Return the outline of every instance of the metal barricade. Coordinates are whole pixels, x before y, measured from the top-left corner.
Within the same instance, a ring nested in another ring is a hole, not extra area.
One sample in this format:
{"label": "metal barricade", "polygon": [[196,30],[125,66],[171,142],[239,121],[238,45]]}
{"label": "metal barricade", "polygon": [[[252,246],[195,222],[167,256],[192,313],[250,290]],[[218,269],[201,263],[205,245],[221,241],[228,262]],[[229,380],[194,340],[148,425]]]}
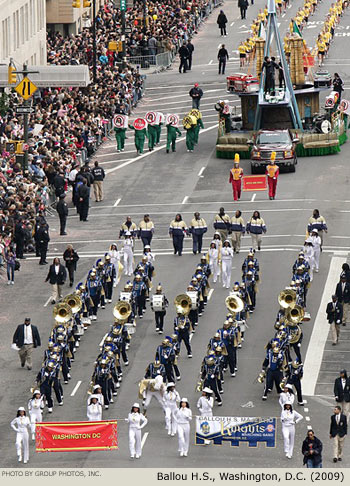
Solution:
{"label": "metal barricade", "polygon": [[132,56],[128,58],[128,62],[132,65],[139,66],[141,70],[142,69],[149,69],[156,65],[156,54],[155,56],[151,55],[146,55],[148,56]]}

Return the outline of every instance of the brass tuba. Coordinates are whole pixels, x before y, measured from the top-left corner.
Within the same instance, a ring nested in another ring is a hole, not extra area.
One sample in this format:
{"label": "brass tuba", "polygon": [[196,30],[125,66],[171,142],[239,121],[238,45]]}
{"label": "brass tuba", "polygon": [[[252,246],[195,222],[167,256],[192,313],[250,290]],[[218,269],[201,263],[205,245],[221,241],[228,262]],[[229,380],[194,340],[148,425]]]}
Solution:
{"label": "brass tuba", "polygon": [[290,337],[289,343],[291,344],[295,344],[299,342],[302,332],[301,327],[298,325],[293,325],[293,327],[291,327],[289,335]]}
{"label": "brass tuba", "polygon": [[236,296],[228,296],[225,300],[225,304],[230,313],[233,314],[241,312],[244,308],[244,304],[243,300]]}
{"label": "brass tuba", "polygon": [[278,297],[278,301],[281,307],[285,309],[291,308],[295,306],[297,297],[297,295],[295,291],[291,289],[286,289],[282,291],[281,291]]}
{"label": "brass tuba", "polygon": [[304,315],[304,310],[301,306],[297,305],[296,305],[292,308],[287,310],[285,317],[285,321],[287,326],[291,326],[296,325],[303,321]]}
{"label": "brass tuba", "polygon": [[192,302],[190,297],[188,295],[184,294],[179,294],[174,300],[174,304],[176,308],[176,312],[179,314],[185,315],[189,314],[190,311],[192,306]]}
{"label": "brass tuba", "polygon": [[53,309],[53,315],[56,322],[56,323],[65,324],[70,320],[72,319],[73,315],[71,307],[66,303],[62,302],[55,305]]}
{"label": "brass tuba", "polygon": [[64,303],[68,304],[71,308],[73,314],[79,313],[82,307],[82,299],[76,294],[69,294],[63,299],[63,303]]}
{"label": "brass tuba", "polygon": [[129,303],[125,301],[120,301],[114,306],[113,311],[113,315],[117,321],[126,321],[130,315],[132,311],[130,303]]}

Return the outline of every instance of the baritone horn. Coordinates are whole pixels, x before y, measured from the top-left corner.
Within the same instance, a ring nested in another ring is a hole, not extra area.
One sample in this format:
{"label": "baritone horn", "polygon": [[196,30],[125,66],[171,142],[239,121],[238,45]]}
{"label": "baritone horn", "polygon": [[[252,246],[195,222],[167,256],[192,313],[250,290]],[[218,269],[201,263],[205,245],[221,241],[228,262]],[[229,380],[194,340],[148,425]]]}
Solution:
{"label": "baritone horn", "polygon": [[73,314],[75,314],[79,312],[81,310],[82,306],[82,299],[76,294],[69,294],[63,299],[63,303],[64,303],[68,304],[71,308]]}
{"label": "baritone horn", "polygon": [[127,320],[130,315],[132,311],[130,303],[129,303],[125,301],[120,301],[114,306],[113,311],[113,315],[117,321],[123,321]]}
{"label": "baritone horn", "polygon": [[303,308],[300,305],[296,305],[292,308],[287,310],[286,314],[285,319],[287,325],[296,325],[301,322],[303,321],[304,316],[305,312]]}
{"label": "baritone horn", "polygon": [[244,303],[242,299],[236,296],[228,296],[225,300],[225,304],[230,313],[233,314],[238,313],[243,311],[244,307]]}
{"label": "baritone horn", "polygon": [[179,294],[174,300],[174,304],[176,308],[176,312],[179,314],[185,315],[189,314],[190,311],[192,306],[192,302],[190,297],[188,295],[184,294]]}
{"label": "baritone horn", "polygon": [[68,321],[72,319],[73,315],[71,307],[66,303],[62,302],[55,305],[53,309],[53,316],[56,322],[57,323],[64,324],[68,322]]}
{"label": "baritone horn", "polygon": [[286,289],[282,291],[281,291],[278,297],[278,301],[281,307],[285,309],[287,309],[295,306],[296,303],[297,295],[295,291],[291,289]]}

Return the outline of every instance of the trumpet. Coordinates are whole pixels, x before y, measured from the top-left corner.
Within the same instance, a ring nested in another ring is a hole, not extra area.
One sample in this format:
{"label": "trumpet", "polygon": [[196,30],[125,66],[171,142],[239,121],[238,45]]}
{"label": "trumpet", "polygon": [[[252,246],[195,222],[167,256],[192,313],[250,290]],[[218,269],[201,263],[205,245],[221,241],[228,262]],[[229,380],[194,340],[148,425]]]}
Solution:
{"label": "trumpet", "polygon": [[195,389],[196,392],[201,392],[203,389],[204,380],[200,379],[197,383]]}
{"label": "trumpet", "polygon": [[185,315],[189,314],[190,311],[192,306],[192,302],[190,297],[188,295],[184,294],[180,294],[174,299],[174,304],[176,308],[176,312],[179,314]]}
{"label": "trumpet", "polygon": [[70,320],[72,319],[73,315],[72,308],[66,303],[62,302],[55,305],[53,309],[53,316],[56,322],[56,323],[65,324]]}
{"label": "trumpet", "polygon": [[243,311],[244,307],[244,303],[242,299],[236,296],[228,296],[225,300],[225,304],[227,308],[231,314],[235,314]]}
{"label": "trumpet", "polygon": [[77,314],[81,310],[82,306],[82,299],[76,294],[69,294],[63,299],[63,303],[65,303],[69,305],[71,307],[72,311],[73,314]]}
{"label": "trumpet", "polygon": [[281,307],[285,309],[292,308],[296,305],[297,295],[295,291],[291,289],[286,289],[282,291],[281,291],[278,297],[278,301]]}
{"label": "trumpet", "polygon": [[262,370],[259,374],[257,378],[257,382],[258,382],[262,384],[264,381],[266,377],[266,371],[264,370]]}
{"label": "trumpet", "polygon": [[120,301],[114,306],[113,311],[113,315],[117,321],[126,321],[130,315],[132,311],[130,303],[129,303],[125,301]]}
{"label": "trumpet", "polygon": [[286,376],[281,380],[280,387],[283,391],[284,389],[284,388],[288,380],[288,378]]}

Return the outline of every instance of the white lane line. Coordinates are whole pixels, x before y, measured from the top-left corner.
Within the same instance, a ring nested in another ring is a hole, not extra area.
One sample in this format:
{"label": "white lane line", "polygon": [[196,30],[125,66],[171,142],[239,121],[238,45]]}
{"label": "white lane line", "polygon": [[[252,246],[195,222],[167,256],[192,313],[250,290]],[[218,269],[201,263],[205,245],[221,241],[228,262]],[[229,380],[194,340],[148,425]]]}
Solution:
{"label": "white lane line", "polygon": [[251,202],[254,202],[256,197],[256,193],[255,193],[252,195]]}
{"label": "white lane line", "polygon": [[114,204],[113,207],[117,207],[119,204],[121,200],[121,198],[118,198]]}
{"label": "white lane line", "polygon": [[141,443],[141,448],[142,450],[149,434],[149,432],[145,432],[142,438]]}
{"label": "white lane line", "polygon": [[45,308],[47,305],[48,305],[51,300],[51,296],[50,296],[44,305]]}
{"label": "white lane line", "polygon": [[213,62],[213,60],[210,60],[208,64],[209,65],[211,65]]}
{"label": "white lane line", "polygon": [[310,422],[310,418],[311,417],[307,416],[305,418],[306,421]]}
{"label": "white lane line", "polygon": [[311,425],[307,425],[307,429],[310,430],[312,430],[312,426]]}
{"label": "white lane line", "polygon": [[308,413],[309,411],[309,409],[304,407],[304,410],[303,408],[304,412]]}
{"label": "white lane line", "polygon": [[188,196],[185,196],[181,204],[185,204],[187,201],[188,200]]}
{"label": "white lane line", "polygon": [[108,334],[109,333],[106,333],[99,344],[99,348],[100,347],[103,345],[104,341]]}
{"label": "white lane line", "polygon": [[[324,288],[320,304],[309,343],[305,360],[304,365],[303,392],[305,396],[312,396],[314,395],[318,377],[322,362],[323,352],[328,336],[330,326],[327,320],[325,311],[331,295],[334,293],[334,289],[339,280],[339,276],[344,259],[343,257],[332,256],[328,276]],[[314,353],[316,349],[318,353]]]}
{"label": "white lane line", "polygon": [[[152,154],[165,148],[166,148],[166,145],[163,145],[156,148],[151,152],[148,152],[138,156],[133,159],[129,161],[119,165],[116,167],[109,169],[108,168],[105,172],[108,174],[121,169]],[[211,130],[218,127],[218,124],[216,124],[212,126],[201,130],[201,133]],[[184,141],[186,137],[181,137],[177,142]]]}
{"label": "white lane line", "polygon": [[[131,158],[125,159],[120,159],[114,158],[116,159],[100,162],[99,161],[99,165],[105,165],[113,163],[124,162],[131,160]],[[113,153],[117,154],[119,152],[115,152],[111,153],[105,154],[105,156],[115,154]],[[133,153],[135,153],[134,151]]]}
{"label": "white lane line", "polygon": [[209,292],[207,297],[208,301],[210,300],[212,295],[214,291],[214,290],[212,287]]}
{"label": "white lane line", "polygon": [[286,14],[285,12],[283,15],[282,13],[282,18],[284,18]]}
{"label": "white lane line", "polygon": [[231,28],[234,24],[234,22],[233,22],[230,24]]}
{"label": "white lane line", "polygon": [[201,177],[206,167],[202,167],[199,172],[198,175],[198,177]]}
{"label": "white lane line", "polygon": [[78,381],[72,392],[70,396],[74,396],[82,382],[83,381]]}

